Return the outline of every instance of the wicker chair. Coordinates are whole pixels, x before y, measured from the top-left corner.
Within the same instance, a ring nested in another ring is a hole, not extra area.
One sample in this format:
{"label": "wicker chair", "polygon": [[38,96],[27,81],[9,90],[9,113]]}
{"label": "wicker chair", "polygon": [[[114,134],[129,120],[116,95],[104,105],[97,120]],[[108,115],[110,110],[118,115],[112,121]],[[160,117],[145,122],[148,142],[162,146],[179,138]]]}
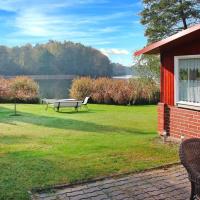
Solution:
{"label": "wicker chair", "polygon": [[179,153],[181,162],[186,169],[188,173],[190,182],[191,182],[191,193],[190,200],[199,199],[200,193],[200,139],[196,138],[191,138],[193,139],[188,139],[182,142],[182,143],[180,146],[180,148]]}

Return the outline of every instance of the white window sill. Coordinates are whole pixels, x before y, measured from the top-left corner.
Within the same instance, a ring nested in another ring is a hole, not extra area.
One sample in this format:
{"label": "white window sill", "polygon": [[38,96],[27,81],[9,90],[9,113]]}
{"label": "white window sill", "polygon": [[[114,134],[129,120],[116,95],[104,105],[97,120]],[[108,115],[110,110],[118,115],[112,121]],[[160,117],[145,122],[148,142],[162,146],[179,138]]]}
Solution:
{"label": "white window sill", "polygon": [[176,103],[178,107],[182,108],[193,109],[191,110],[196,110],[200,111],[200,103],[196,103],[181,101],[180,101]]}

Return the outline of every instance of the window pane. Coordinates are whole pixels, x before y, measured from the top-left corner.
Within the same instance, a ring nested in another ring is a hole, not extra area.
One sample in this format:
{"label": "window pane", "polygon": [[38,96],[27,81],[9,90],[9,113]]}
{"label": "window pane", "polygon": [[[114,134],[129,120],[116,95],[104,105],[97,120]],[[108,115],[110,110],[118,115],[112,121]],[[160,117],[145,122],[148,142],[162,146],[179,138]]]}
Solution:
{"label": "window pane", "polygon": [[200,103],[200,58],[194,58],[192,59],[180,59],[179,62],[179,100],[182,101],[192,102],[196,103]]}
{"label": "window pane", "polygon": [[188,101],[188,92],[187,88],[188,82],[188,69],[184,68],[180,68],[179,71],[179,100],[182,101]]}

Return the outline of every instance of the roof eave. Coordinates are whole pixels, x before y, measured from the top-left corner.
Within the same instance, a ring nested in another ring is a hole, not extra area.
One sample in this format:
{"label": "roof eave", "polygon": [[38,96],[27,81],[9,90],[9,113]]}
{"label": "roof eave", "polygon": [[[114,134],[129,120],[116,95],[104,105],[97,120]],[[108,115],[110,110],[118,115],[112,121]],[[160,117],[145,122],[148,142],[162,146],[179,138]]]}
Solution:
{"label": "roof eave", "polygon": [[140,56],[142,54],[156,54],[160,53],[161,46],[162,47],[163,47],[168,44],[175,41],[196,31],[200,30],[200,24],[198,24],[194,26],[180,32],[167,38],[157,42],[151,44],[138,51],[137,50],[134,54],[134,56]]}

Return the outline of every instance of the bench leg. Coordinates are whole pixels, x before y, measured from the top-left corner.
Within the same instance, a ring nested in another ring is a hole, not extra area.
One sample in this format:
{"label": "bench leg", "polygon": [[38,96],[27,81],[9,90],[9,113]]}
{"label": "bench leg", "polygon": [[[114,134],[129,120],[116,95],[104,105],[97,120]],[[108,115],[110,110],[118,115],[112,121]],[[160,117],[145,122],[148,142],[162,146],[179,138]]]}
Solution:
{"label": "bench leg", "polygon": [[45,110],[48,110],[48,104],[47,102]]}
{"label": "bench leg", "polygon": [[88,112],[88,108],[87,104],[85,105],[84,106]]}
{"label": "bench leg", "polygon": [[78,112],[78,103],[77,101],[75,108],[76,112]]}
{"label": "bench leg", "polygon": [[194,200],[195,198],[195,186],[193,182],[191,182],[191,191],[190,200]]}
{"label": "bench leg", "polygon": [[57,112],[59,112],[60,107],[60,103],[59,101],[57,108]]}

